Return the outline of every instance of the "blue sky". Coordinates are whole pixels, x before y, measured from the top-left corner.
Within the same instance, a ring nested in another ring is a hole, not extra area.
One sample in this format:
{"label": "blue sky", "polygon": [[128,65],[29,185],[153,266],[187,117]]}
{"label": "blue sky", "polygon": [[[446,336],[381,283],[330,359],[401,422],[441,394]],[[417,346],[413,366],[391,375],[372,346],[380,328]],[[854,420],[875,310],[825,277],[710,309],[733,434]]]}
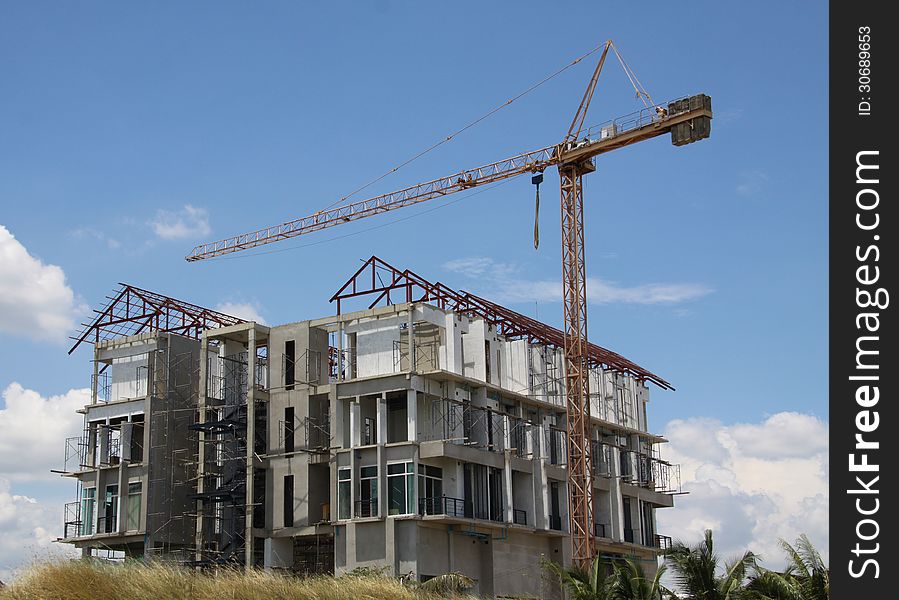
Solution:
{"label": "blue sky", "polygon": [[[326,299],[371,253],[431,278],[503,301],[515,309],[559,326],[562,306],[552,293],[560,278],[557,175],[549,170],[542,190],[541,247],[532,248],[534,192],[527,177],[445,205],[435,202],[272,246],[276,253],[189,264],[181,259],[193,245],[309,214],[375,178],[611,37],[656,100],[704,92],[712,96],[715,116],[711,140],[677,149],[665,137],[603,156],[585,183],[587,276],[594,278],[589,318],[590,337],[670,380],[678,392],[654,392],[650,418],[655,431],[666,431],[673,419],[730,426],[764,421],[786,410],[826,421],[827,76],[826,6],[815,3],[711,3],[623,5],[593,2],[423,3],[382,1],[367,3],[232,3],[5,3],[0,10],[0,222],[41,268],[58,266],[73,297],[38,301],[57,318],[40,339],[21,330],[31,303],[19,300],[0,321],[0,389],[16,383],[47,398],[89,385],[88,348],[67,357],[61,333],[71,315],[98,305],[119,280],[208,306],[248,305],[271,324],[321,316],[333,311]],[[594,55],[454,140],[366,190],[373,195],[557,142],[563,137],[593,67]],[[617,62],[608,61],[587,122],[596,124],[639,107]],[[13,493],[39,496],[56,484],[8,478]],[[22,252],[1,255],[0,285],[11,285]]]}

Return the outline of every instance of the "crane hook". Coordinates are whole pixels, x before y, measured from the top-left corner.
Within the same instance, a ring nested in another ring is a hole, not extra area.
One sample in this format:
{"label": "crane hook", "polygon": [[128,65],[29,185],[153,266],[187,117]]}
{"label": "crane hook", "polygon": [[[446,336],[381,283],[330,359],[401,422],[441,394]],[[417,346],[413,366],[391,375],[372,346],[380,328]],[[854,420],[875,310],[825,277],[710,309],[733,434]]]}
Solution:
{"label": "crane hook", "polygon": [[532,176],[532,182],[536,187],[535,223],[534,224],[534,245],[535,251],[539,246],[539,210],[540,202],[539,187],[543,180],[543,173],[538,173]]}

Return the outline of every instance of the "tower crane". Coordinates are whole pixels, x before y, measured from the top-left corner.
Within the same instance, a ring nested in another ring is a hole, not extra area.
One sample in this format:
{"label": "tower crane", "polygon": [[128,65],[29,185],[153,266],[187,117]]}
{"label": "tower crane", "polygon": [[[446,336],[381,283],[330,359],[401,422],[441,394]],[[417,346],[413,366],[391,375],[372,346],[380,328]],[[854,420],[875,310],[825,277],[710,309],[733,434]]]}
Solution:
{"label": "tower crane", "polygon": [[[307,234],[338,225],[529,173],[538,186],[547,167],[557,167],[560,178],[560,189],[566,407],[567,424],[569,529],[572,546],[572,562],[586,568],[594,558],[593,489],[588,365],[587,306],[584,249],[583,197],[582,177],[596,170],[594,158],[605,153],[669,133],[676,147],[710,137],[712,112],[710,96],[699,94],[662,104],[654,104],[609,39],[602,46],[602,52],[567,133],[560,143],[360,201],[345,202],[305,217],[195,247],[187,257],[187,261],[200,261]],[[581,137],[585,118],[610,48],[616,54],[644,106],[639,112],[614,121],[596,131],[592,127]]]}

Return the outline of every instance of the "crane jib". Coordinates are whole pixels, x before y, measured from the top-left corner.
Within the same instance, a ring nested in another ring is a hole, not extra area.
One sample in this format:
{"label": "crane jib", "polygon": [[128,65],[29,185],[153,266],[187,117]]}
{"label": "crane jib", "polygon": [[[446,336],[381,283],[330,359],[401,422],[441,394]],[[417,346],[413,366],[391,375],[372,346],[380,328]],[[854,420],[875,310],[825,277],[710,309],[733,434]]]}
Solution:
{"label": "crane jib", "polygon": [[[248,233],[195,247],[185,259],[192,262],[223,255],[310,233],[340,224],[452,194],[460,191],[510,178],[526,173],[539,173],[551,166],[585,161],[604,153],[671,132],[674,145],[683,145],[709,136],[712,115],[710,97],[701,94],[668,103],[663,115],[654,112],[642,111],[629,121],[622,119],[624,124],[601,128],[598,139],[587,139],[577,143],[571,142],[547,147],[389,193],[340,206],[305,217]],[[613,135],[604,135],[608,130],[614,131]]]}

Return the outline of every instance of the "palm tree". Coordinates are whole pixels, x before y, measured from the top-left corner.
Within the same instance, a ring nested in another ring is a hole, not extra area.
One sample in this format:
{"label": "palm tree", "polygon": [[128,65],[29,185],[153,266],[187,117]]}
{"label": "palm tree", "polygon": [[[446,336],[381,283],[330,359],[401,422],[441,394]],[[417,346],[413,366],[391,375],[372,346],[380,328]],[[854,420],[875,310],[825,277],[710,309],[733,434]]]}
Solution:
{"label": "palm tree", "polygon": [[675,542],[665,553],[667,561],[681,590],[694,600],[734,600],[745,596],[744,582],[747,577],[749,569],[756,565],[756,556],[748,550],[738,559],[725,565],[723,576],[718,574],[720,558],[714,553],[712,530],[705,530],[703,541],[691,548],[680,541]]}
{"label": "palm tree", "polygon": [[600,558],[595,558],[589,571],[584,570],[577,567],[565,568],[555,562],[544,561],[544,567],[559,578],[561,582],[568,591],[570,600],[614,600],[611,595],[612,579],[607,577],[601,566]]}
{"label": "palm tree", "polygon": [[780,544],[788,557],[789,563],[785,571],[781,573],[758,567],[747,588],[753,592],[756,598],[772,600],[829,600],[829,572],[820,554],[814,547],[806,535],[802,533],[794,546],[781,539]]}
{"label": "palm tree", "polygon": [[620,563],[616,562],[614,566],[614,572],[612,579],[610,599],[615,600],[658,600],[661,596],[663,591],[669,593],[660,583],[661,578],[666,569],[665,565],[660,567],[652,580],[646,579],[642,566],[636,560],[628,559]]}

